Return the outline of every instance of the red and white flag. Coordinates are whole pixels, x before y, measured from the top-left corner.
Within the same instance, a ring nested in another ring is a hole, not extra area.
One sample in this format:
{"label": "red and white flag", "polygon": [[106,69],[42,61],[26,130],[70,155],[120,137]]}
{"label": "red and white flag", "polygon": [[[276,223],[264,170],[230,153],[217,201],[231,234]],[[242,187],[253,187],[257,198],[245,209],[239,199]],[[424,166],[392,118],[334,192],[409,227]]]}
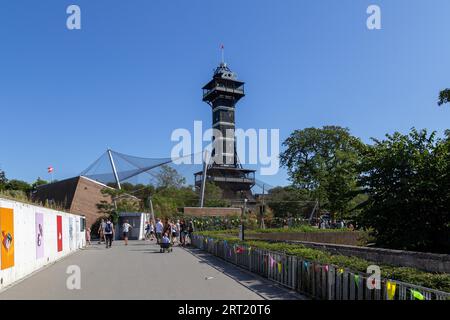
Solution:
{"label": "red and white flag", "polygon": [[48,168],[48,173],[52,173],[54,169],[52,168],[54,167],[50,166]]}

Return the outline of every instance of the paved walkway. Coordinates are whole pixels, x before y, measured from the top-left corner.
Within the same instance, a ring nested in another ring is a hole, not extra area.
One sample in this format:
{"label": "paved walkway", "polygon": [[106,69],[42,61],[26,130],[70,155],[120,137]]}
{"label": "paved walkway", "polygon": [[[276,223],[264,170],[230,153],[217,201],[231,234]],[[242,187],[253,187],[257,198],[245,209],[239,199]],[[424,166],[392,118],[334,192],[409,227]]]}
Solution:
{"label": "paved walkway", "polygon": [[[114,241],[112,249],[107,249],[102,245],[94,245],[69,256],[25,279],[0,293],[0,300],[11,299],[147,299],[167,299],[174,300],[183,299],[202,300],[225,299],[239,300],[244,299],[252,300],[265,299],[302,299],[303,297],[278,286],[269,281],[234,266],[215,257],[195,249],[187,249],[175,247],[172,253],[159,254],[159,247],[146,241],[131,241],[127,247],[120,241]],[[81,290],[67,290],[66,281],[69,276],[66,271],[69,265],[78,265],[81,270]]]}

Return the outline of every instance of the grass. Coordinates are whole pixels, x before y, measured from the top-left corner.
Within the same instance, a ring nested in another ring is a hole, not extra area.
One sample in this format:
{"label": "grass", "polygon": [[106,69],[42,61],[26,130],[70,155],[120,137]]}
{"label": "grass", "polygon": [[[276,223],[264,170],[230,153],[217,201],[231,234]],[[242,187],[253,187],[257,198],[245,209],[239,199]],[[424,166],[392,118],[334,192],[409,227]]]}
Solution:
{"label": "grass", "polygon": [[31,201],[23,191],[13,190],[3,190],[1,191],[0,192],[0,198],[2,198],[8,200],[16,201],[36,206],[38,206],[46,208],[64,212],[68,212],[66,209],[61,206],[56,204],[52,204],[37,202]]}
{"label": "grass", "polygon": [[[206,231],[197,233],[202,235],[220,240],[226,240],[230,243],[234,243],[247,245],[256,248],[279,252],[299,257],[305,260],[312,261],[323,264],[333,265],[337,267],[365,273],[368,266],[377,264],[357,257],[350,257],[336,254],[332,254],[328,252],[316,249],[307,248],[299,244],[273,243],[258,240],[241,242],[237,237],[229,235],[237,230],[223,230],[220,235],[218,231],[210,232]],[[450,274],[445,274],[431,273],[408,267],[398,267],[386,265],[380,265],[383,278],[395,280],[416,285],[447,292],[450,292]]]}

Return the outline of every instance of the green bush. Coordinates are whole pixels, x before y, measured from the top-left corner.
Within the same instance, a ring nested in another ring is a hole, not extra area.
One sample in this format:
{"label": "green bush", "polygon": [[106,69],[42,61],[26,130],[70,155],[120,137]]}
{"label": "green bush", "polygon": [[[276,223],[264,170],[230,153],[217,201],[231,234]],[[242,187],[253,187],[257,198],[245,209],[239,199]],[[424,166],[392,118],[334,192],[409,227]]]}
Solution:
{"label": "green bush", "polygon": [[[242,242],[236,237],[230,235],[232,230],[224,230],[220,235],[218,231],[212,232],[199,232],[198,234],[217,239],[218,240],[225,240],[232,244],[236,243],[250,246],[256,248],[279,252],[299,257],[305,260],[312,261],[323,264],[333,265],[340,268],[344,268],[359,272],[366,273],[367,266],[377,264],[357,257],[350,257],[341,255],[337,255],[321,250],[308,248],[299,244],[273,243],[262,241],[246,241]],[[391,279],[442,291],[450,292],[450,274],[443,274],[431,273],[411,268],[403,267],[397,267],[386,265],[380,265],[383,278]]]}

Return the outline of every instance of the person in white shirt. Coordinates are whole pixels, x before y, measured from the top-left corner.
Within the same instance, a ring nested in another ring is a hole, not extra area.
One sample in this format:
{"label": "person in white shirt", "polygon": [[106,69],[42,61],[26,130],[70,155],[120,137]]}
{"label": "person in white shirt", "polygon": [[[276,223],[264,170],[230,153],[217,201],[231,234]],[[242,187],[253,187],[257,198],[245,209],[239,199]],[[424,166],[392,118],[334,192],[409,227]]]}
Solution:
{"label": "person in white shirt", "polygon": [[174,243],[177,242],[178,242],[178,237],[179,227],[178,229],[179,224],[175,223],[171,223],[171,235],[172,235],[171,239],[172,241],[172,245],[176,244]]}
{"label": "person in white shirt", "polygon": [[128,245],[128,235],[131,228],[132,230],[132,227],[126,219],[122,226],[123,230],[123,236],[125,243],[125,245]]}
{"label": "person in white shirt", "polygon": [[160,219],[157,219],[157,224],[156,222],[155,230],[157,242],[159,244],[161,242],[164,226]]}

